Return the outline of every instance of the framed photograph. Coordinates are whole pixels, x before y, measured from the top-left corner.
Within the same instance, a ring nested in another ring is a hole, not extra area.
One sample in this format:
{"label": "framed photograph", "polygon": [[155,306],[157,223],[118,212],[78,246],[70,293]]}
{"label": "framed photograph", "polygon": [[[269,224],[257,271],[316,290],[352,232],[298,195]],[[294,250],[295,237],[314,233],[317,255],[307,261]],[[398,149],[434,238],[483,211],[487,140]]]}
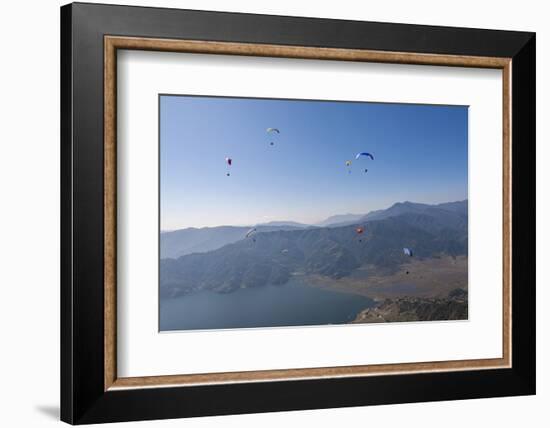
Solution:
{"label": "framed photograph", "polygon": [[75,424],[535,394],[535,37],[532,33],[76,3],[61,7],[61,192],[62,196],[61,367],[61,418]]}

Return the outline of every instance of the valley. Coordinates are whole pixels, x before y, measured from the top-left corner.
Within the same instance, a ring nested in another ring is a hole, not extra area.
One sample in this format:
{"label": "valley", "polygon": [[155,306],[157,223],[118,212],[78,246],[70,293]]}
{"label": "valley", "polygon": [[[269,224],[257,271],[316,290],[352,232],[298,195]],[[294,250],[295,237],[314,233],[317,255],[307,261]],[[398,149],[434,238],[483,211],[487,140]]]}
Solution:
{"label": "valley", "polygon": [[[467,318],[468,262],[468,230],[467,201],[433,205],[406,202],[394,204],[387,209],[369,213],[361,218],[334,216],[338,223],[321,227],[282,222],[246,227],[221,226],[216,228],[189,229],[161,234],[161,247],[167,253],[184,255],[160,259],[160,297],[165,307],[174,307],[170,302],[178,299],[180,307],[188,307],[190,301],[199,302],[204,316],[212,316],[209,302],[217,302],[217,317],[229,316],[230,306],[224,311],[223,301],[235,309],[232,323],[238,326],[238,318],[253,315],[258,317],[246,322],[252,325],[283,325],[308,324],[307,319],[331,321],[332,317],[320,316],[331,312],[331,300],[340,301],[338,316],[334,315],[334,322],[383,322]],[[223,320],[212,319],[213,325],[225,325]],[[180,319],[182,314],[173,309],[174,318]],[[287,312],[291,301],[294,313]],[[347,217],[353,224],[341,223]],[[362,307],[361,299],[366,299],[367,305]],[[338,295],[349,295],[343,301]],[[183,245],[179,245],[179,239],[183,236]],[[248,307],[243,306],[242,301],[248,301]],[[169,319],[165,325],[173,325]]]}

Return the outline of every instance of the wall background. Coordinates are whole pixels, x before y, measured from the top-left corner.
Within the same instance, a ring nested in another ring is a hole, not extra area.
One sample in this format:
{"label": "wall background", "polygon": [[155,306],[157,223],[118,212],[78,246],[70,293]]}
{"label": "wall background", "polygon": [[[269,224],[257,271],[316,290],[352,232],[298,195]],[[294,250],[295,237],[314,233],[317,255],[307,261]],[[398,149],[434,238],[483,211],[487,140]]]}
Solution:
{"label": "wall background", "polygon": [[[0,285],[2,292],[0,303],[0,396],[2,425],[9,427],[40,427],[58,425],[59,387],[59,55],[59,6],[65,2],[55,0],[7,2],[1,6],[0,23],[2,64],[0,68],[0,180]],[[538,185],[537,189],[538,339],[538,396],[324,410],[135,423],[124,426],[234,427],[325,426],[357,425],[422,427],[443,426],[450,428],[489,424],[503,428],[524,425],[540,426],[549,419],[544,405],[550,404],[550,369],[546,363],[549,356],[549,313],[543,305],[549,298],[550,274],[544,269],[550,258],[550,251],[545,241],[550,238],[548,223],[544,219],[550,218],[549,190],[550,172],[545,160],[550,158],[548,117],[549,75],[550,28],[547,21],[549,15],[545,3],[533,0],[513,1],[488,1],[464,0],[459,3],[446,3],[434,0],[367,2],[344,0],[336,2],[279,0],[275,2],[204,0],[173,0],[119,1],[126,4],[288,15],[533,31],[537,31],[537,123]]]}

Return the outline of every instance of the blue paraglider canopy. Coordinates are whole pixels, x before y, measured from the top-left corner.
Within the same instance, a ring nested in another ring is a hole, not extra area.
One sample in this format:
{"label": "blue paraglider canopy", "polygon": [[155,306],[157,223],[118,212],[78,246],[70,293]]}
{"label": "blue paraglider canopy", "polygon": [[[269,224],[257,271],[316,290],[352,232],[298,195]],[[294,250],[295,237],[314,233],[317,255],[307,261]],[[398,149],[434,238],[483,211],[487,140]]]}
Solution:
{"label": "blue paraglider canopy", "polygon": [[411,257],[413,256],[413,253],[411,249],[405,247],[404,249],[403,247],[403,253],[408,256]]}
{"label": "blue paraglider canopy", "polygon": [[361,152],[356,155],[356,159],[358,159],[362,156],[370,157],[372,161],[373,159],[374,161],[374,156],[371,154],[367,152]]}

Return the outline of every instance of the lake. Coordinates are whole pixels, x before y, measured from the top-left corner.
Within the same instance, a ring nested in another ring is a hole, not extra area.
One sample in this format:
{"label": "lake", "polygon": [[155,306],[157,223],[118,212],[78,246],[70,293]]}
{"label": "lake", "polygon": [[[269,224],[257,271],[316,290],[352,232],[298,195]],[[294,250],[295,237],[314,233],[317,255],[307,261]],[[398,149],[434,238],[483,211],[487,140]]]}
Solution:
{"label": "lake", "polygon": [[160,330],[220,329],[235,328],[270,327],[340,324],[352,321],[361,310],[374,305],[374,301],[368,297],[322,289],[304,284],[304,277],[295,277],[283,286],[268,286],[242,289],[226,294],[204,291],[178,297],[161,299],[160,304]]}

